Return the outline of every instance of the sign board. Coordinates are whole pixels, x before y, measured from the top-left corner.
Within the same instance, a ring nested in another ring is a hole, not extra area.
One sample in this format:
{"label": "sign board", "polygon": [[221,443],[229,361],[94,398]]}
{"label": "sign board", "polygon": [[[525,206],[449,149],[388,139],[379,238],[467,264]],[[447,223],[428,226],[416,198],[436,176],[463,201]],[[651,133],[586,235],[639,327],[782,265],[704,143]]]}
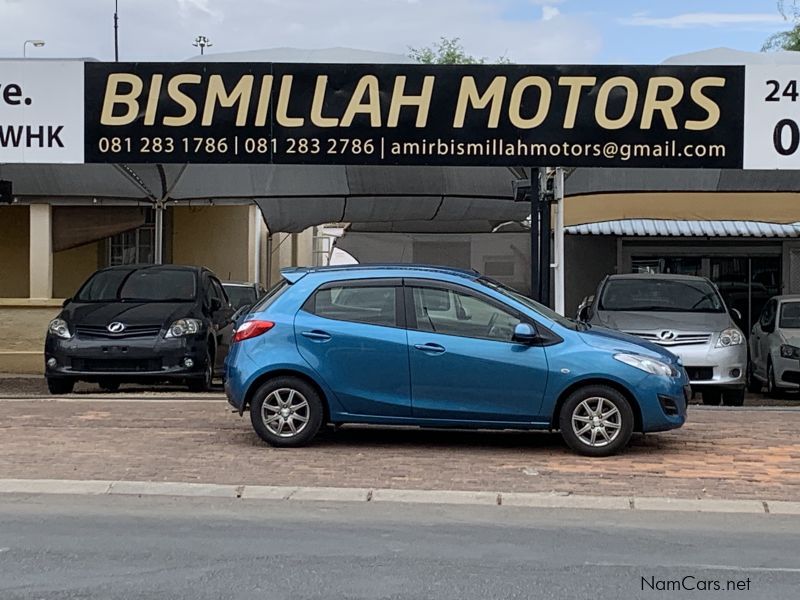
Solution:
{"label": "sign board", "polygon": [[800,91],[793,66],[463,65],[459,66],[267,63],[113,63],[29,60],[0,62],[0,163],[252,163],[349,165],[558,166],[800,169]]}
{"label": "sign board", "polygon": [[84,64],[78,61],[0,61],[0,163],[84,163],[84,92],[83,88]]}

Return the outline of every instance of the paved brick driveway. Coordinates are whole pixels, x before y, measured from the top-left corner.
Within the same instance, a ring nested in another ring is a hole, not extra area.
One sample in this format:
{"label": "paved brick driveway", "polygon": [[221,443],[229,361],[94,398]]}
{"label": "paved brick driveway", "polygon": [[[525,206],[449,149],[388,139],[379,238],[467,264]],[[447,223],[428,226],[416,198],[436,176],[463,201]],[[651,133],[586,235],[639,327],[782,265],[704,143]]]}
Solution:
{"label": "paved brick driveway", "polygon": [[491,433],[363,428],[347,428],[325,433],[311,448],[275,450],[259,442],[247,420],[229,412],[226,402],[213,396],[174,399],[160,397],[135,401],[74,397],[68,401],[34,399],[17,401],[0,400],[0,478],[29,478],[159,480],[245,484],[349,486],[507,491],[554,491],[584,494],[800,500],[800,410],[760,410],[692,409],[688,426],[675,432],[635,437],[628,452],[608,459],[589,459],[570,454],[557,435],[542,433]]}

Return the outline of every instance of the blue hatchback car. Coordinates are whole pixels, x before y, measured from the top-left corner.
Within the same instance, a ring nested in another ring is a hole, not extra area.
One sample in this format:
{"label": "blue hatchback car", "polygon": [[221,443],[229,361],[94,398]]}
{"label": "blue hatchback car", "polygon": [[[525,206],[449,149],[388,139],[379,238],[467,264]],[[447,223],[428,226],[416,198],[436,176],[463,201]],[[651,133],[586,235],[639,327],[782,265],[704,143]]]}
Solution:
{"label": "blue hatchback car", "polygon": [[227,361],[226,395],[241,416],[248,409],[256,434],[273,446],[299,446],[310,442],[323,424],[363,423],[457,428],[559,430],[568,445],[579,453],[595,456],[611,455],[626,445],[633,431],[656,432],[683,426],[689,389],[687,374],[676,357],[661,347],[629,335],[568,320],[514,290],[472,271],[413,265],[362,265],[349,267],[297,268],[282,271],[283,278],[254,308],[237,329]]}

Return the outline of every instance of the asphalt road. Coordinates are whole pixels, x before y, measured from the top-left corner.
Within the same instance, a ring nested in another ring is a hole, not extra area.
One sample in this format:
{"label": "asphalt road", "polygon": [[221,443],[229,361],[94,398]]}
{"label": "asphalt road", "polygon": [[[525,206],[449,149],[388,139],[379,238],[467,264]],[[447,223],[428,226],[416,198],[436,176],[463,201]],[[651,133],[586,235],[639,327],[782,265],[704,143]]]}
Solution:
{"label": "asphalt road", "polygon": [[[34,599],[228,599],[377,599],[634,598],[638,597],[794,599],[800,586],[800,559],[797,542],[800,537],[800,518],[690,513],[632,513],[390,504],[342,504],[163,498],[0,496],[0,596],[3,600]],[[701,586],[718,582],[723,591],[656,591],[666,586]],[[745,589],[727,593],[728,581]]]}

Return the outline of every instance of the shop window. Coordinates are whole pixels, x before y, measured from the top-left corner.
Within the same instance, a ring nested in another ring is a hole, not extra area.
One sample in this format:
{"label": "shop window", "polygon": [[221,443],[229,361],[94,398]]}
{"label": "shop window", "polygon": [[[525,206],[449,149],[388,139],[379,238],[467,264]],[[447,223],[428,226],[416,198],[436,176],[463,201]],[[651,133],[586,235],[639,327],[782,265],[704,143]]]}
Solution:
{"label": "shop window", "polygon": [[106,266],[113,266],[131,264],[152,264],[154,260],[154,253],[155,227],[153,210],[147,209],[145,223],[138,228],[109,237],[106,241]]}

